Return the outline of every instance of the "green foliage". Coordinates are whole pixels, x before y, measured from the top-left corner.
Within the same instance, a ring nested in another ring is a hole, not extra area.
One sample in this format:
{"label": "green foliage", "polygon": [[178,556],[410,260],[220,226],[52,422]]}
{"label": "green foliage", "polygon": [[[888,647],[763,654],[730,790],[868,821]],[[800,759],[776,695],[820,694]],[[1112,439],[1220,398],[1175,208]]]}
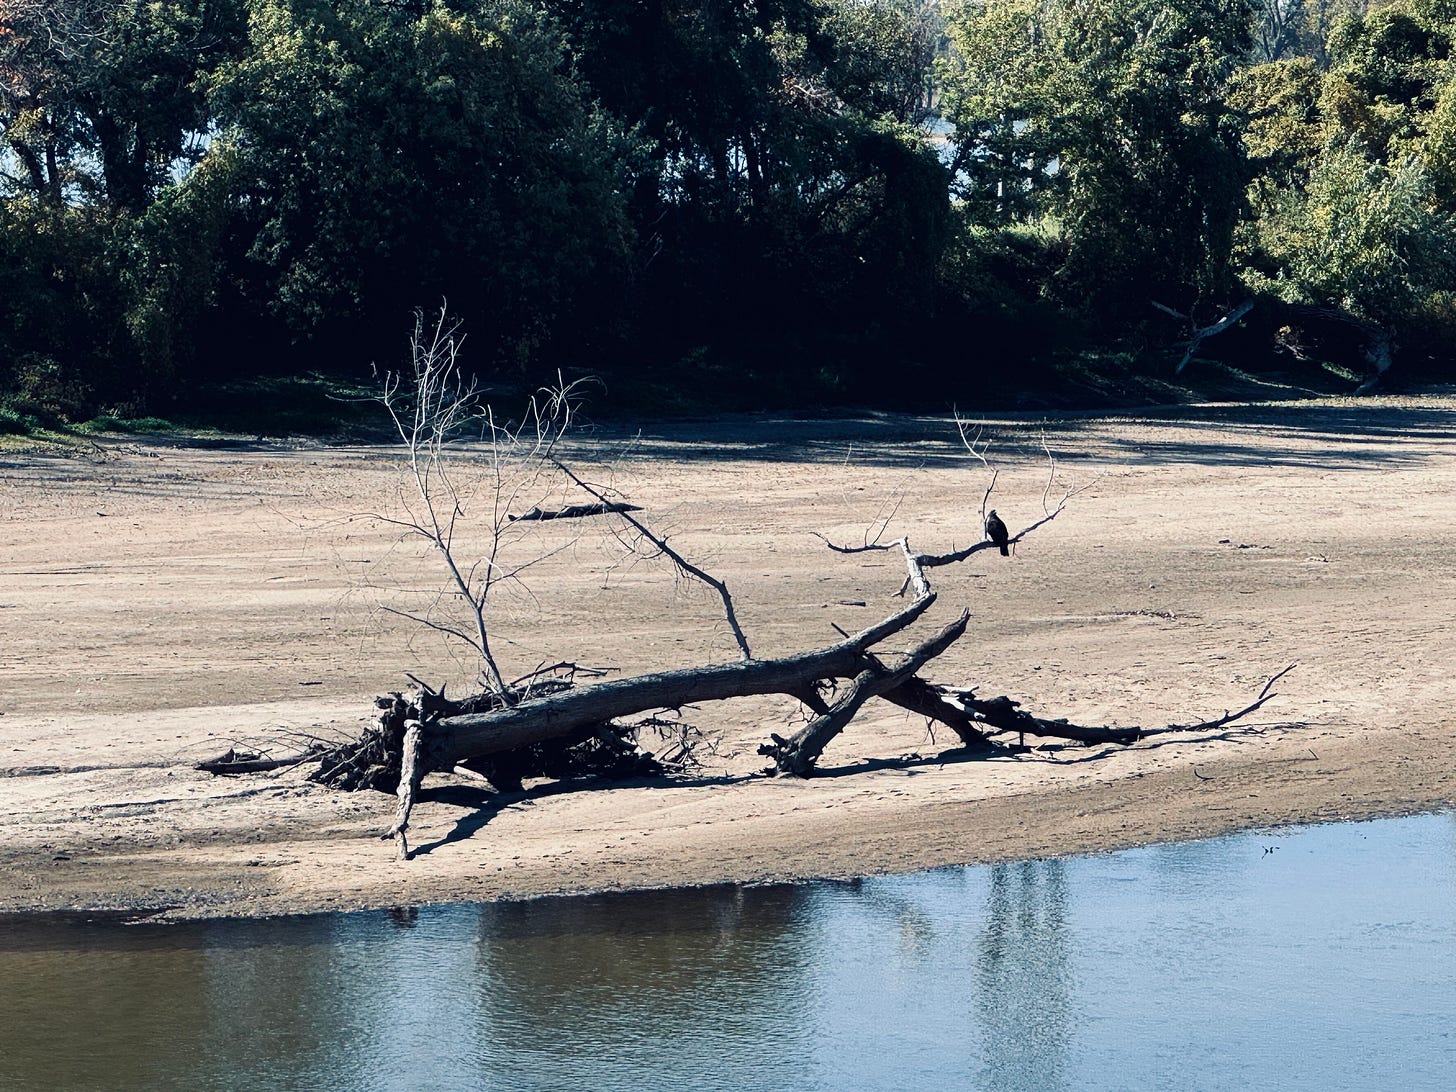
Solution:
{"label": "green foliage", "polygon": [[143,215],[127,222],[118,239],[120,283],[126,300],[125,320],[140,373],[142,392],[173,389],[180,379],[195,377],[195,358],[206,346],[205,316],[213,300],[222,244],[232,210],[232,194],[239,163],[233,148],[224,142],[214,143],[202,161],[184,180],[165,189]]}
{"label": "green foliage", "polygon": [[949,21],[955,49],[945,68],[946,117],[955,125],[956,172],[968,210],[980,224],[1004,224],[1052,213],[1062,222],[1068,244],[1067,262],[1058,276],[1063,296],[1102,309],[1147,308],[1131,289],[1186,306],[1227,290],[1231,238],[1248,175],[1238,128],[1226,101],[1229,80],[1250,43],[1251,6],[1239,0],[1204,0],[1176,7],[1152,0],[990,0],[961,6]]}
{"label": "green foliage", "polygon": [[208,73],[239,45],[241,0],[153,0],[145,4],[95,0],[13,0],[5,6],[5,30],[0,43],[0,133],[20,170],[7,174],[5,189],[38,197],[54,206],[79,199],[139,214],[158,190],[200,155],[208,121],[206,82]]}
{"label": "green foliage", "polygon": [[1322,74],[1304,60],[1254,67],[1241,75],[1235,101],[1250,112],[1244,140],[1263,170],[1250,189],[1251,213],[1240,232],[1248,285],[1286,302],[1326,308],[1398,334],[1413,326],[1438,324],[1445,309],[1434,303],[1456,277],[1456,89],[1452,80],[1449,12],[1438,20],[1441,4],[1399,3],[1340,21],[1329,38],[1330,69]]}
{"label": "green foliage", "polygon": [[1322,77],[1311,58],[1300,57],[1247,67],[1237,72],[1230,87],[1229,105],[1243,116],[1242,137],[1248,157],[1258,172],[1256,178],[1274,185],[1288,185],[1298,177],[1298,170],[1325,145],[1327,137],[1320,109]]}
{"label": "green foliage", "polygon": [[116,379],[116,356],[125,339],[120,291],[113,275],[110,249],[117,218],[104,210],[53,206],[39,197],[22,197],[0,202],[0,296],[7,304],[0,312],[0,389],[25,410],[52,419],[70,417],[91,405],[98,389],[107,390]]}
{"label": "green foliage", "polygon": [[254,0],[249,6],[250,51],[217,77],[216,108],[241,157],[237,187],[261,305],[279,315],[298,338],[344,338],[339,347],[365,346],[400,330],[412,308],[446,298],[496,360],[521,363],[564,322],[578,296],[593,282],[618,280],[630,232],[621,195],[628,143],[577,91],[550,23],[524,4],[492,4],[469,10],[436,1],[410,11],[357,0]]}
{"label": "green foliage", "polygon": [[1414,5],[1395,4],[1337,24],[1330,41],[1331,68],[1324,82],[1321,104],[1333,140],[1360,140],[1369,155],[1384,162],[1393,162],[1417,151],[1423,136],[1424,120],[1432,110],[1440,86],[1447,76],[1451,45],[1448,28],[1424,23],[1417,15]]}
{"label": "green foliage", "polygon": [[[1456,0],[1191,0],[958,0],[556,0],[6,0],[0,7],[0,398],[12,433],[27,421],[188,419],[185,402],[261,400],[302,429],[331,418],[328,405],[279,409],[279,384],[318,367],[355,373],[397,350],[413,309],[447,303],[471,333],[471,361],[516,383],[561,369],[603,373],[641,405],[718,406],[890,398],[891,388],[937,399],[1013,398],[1007,384],[1151,390],[1131,373],[1166,367],[1170,326],[1151,301],[1209,321],[1251,290],[1263,301],[1243,332],[1216,341],[1254,355],[1266,310],[1325,309],[1348,331],[1378,329],[1415,353],[1451,362],[1455,354]],[[275,387],[236,386],[239,376],[263,370]]]}
{"label": "green foliage", "polygon": [[[633,186],[633,213],[642,230],[635,298],[636,350],[670,361],[710,359],[759,375],[786,372],[774,389],[802,389],[832,397],[852,397],[885,360],[917,355],[934,318],[938,264],[951,232],[946,171],[925,127],[934,39],[932,13],[897,3],[848,0],[669,0],[648,6],[632,0],[563,0],[556,4],[580,71],[604,106],[646,138],[648,153]],[[712,347],[705,359],[694,353],[704,343]]]}
{"label": "green foliage", "polygon": [[1456,272],[1456,219],[1437,207],[1430,176],[1416,157],[1394,166],[1369,161],[1357,142],[1331,147],[1319,157],[1304,187],[1279,192],[1254,231],[1256,250],[1248,277],[1254,286],[1290,302],[1330,306],[1385,326],[1397,325],[1431,293],[1450,284]]}
{"label": "green foliage", "polygon": [[836,98],[867,117],[884,117],[915,125],[929,118],[935,91],[934,62],[945,24],[937,5],[920,0],[827,0],[823,9],[823,31],[833,44],[824,69],[825,84]]}

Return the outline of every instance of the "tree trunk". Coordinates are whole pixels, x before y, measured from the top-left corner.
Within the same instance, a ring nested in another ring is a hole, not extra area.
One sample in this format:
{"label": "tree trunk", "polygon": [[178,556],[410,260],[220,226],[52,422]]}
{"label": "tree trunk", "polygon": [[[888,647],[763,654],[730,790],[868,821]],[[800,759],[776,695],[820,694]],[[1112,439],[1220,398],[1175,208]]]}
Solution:
{"label": "tree trunk", "polygon": [[[691,703],[774,693],[802,697],[815,691],[818,680],[855,677],[873,665],[869,648],[913,623],[936,601],[933,593],[917,599],[900,612],[836,645],[779,659],[753,660],[666,671],[593,685],[483,713],[444,717],[427,727],[425,744],[429,769],[449,768],[460,761],[510,750],[558,738],[589,725],[658,709],[675,709]],[[965,629],[962,621],[955,637]]]}

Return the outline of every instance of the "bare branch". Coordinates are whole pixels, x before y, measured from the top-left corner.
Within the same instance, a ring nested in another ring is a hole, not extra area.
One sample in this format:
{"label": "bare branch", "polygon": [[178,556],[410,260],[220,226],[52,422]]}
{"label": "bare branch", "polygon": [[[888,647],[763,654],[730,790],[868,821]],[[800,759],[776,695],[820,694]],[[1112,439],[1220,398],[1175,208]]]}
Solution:
{"label": "bare branch", "polygon": [[970,455],[977,459],[991,475],[984,492],[980,507],[980,527],[985,528],[988,516],[989,500],[994,490],[999,473],[998,469],[992,467],[987,458],[989,447],[989,440],[982,440],[984,425],[977,424],[974,435],[969,432],[967,422],[953,409],[953,414],[962,443]]}
{"label": "bare branch", "polygon": [[435,622],[428,617],[387,605],[383,605],[380,609],[387,613],[397,616],[424,626],[437,632],[459,639],[479,651],[479,646],[475,638],[463,631],[453,627]]}
{"label": "bare branch", "polygon": [[[749,645],[737,618],[732,598],[725,583],[717,579],[689,561],[670,546],[665,538],[657,535],[625,509],[617,508],[614,512],[674,563],[680,571],[703,582],[714,589],[721,599],[727,621],[744,661],[753,659]],[[584,481],[562,462],[553,458],[554,465],[576,485],[602,505],[612,504],[604,494]]]}
{"label": "bare branch", "polygon": [[[973,723],[989,727],[994,731],[1015,732],[1019,734],[1067,739],[1087,744],[1112,744],[1128,746],[1150,736],[1216,730],[1240,721],[1277,696],[1273,685],[1297,665],[1291,664],[1270,678],[1254,701],[1236,712],[1226,712],[1219,717],[1188,725],[1173,724],[1148,728],[1137,726],[1120,727],[1077,725],[1066,719],[1045,719],[1021,709],[1021,703],[1004,696],[988,699],[978,699],[972,689],[940,686],[916,679],[911,680],[939,699],[954,698],[971,716]],[[939,717],[953,726],[957,726],[952,718]]]}
{"label": "bare branch", "polygon": [[1227,726],[1248,716],[1278,695],[1273,689],[1274,684],[1298,665],[1292,663],[1269,678],[1254,702],[1234,713],[1226,712],[1220,717],[1189,725],[1169,725],[1165,727],[1145,730],[1140,734],[1144,736],[1174,732],[1183,732],[1212,730]]}
{"label": "bare branch", "polygon": [[1255,301],[1251,296],[1231,308],[1223,317],[1206,326],[1198,327],[1192,316],[1178,311],[1154,300],[1149,301],[1154,308],[1180,321],[1187,323],[1189,331],[1189,340],[1181,358],[1173,370],[1175,375],[1181,374],[1204,340],[1224,332],[1248,314],[1255,307]]}
{"label": "bare branch", "polygon": [[[508,530],[516,521],[510,514],[529,490],[543,503],[552,467],[549,457],[571,425],[574,414],[573,397],[580,383],[542,390],[528,402],[523,420],[511,426],[498,419],[492,407],[481,402],[475,385],[463,378],[459,365],[463,333],[444,307],[429,323],[419,311],[410,341],[411,369],[406,375],[386,374],[381,398],[404,448],[412,495],[399,497],[404,516],[379,516],[379,521],[428,542],[441,558],[453,597],[464,617],[461,624],[440,622],[403,611],[396,612],[466,644],[480,657],[481,679],[492,692],[503,697],[510,692],[493,651],[488,612],[492,595],[501,582],[520,583],[523,572],[558,551],[548,551],[522,564],[508,564],[504,557]],[[468,430],[477,430],[485,452],[485,469],[457,475],[452,445]],[[483,552],[468,562],[460,555],[466,526],[484,530]],[[482,495],[489,512],[485,519],[473,518],[472,505]],[[545,511],[540,502],[531,511]]]}

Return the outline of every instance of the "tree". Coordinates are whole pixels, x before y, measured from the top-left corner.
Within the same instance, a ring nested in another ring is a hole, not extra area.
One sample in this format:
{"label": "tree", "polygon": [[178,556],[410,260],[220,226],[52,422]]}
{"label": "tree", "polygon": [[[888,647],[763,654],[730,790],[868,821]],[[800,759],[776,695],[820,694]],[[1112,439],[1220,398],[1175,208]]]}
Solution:
{"label": "tree", "polygon": [[1203,0],[1191,5],[1171,6],[1150,1],[991,0],[959,7],[948,23],[954,48],[945,70],[946,117],[954,125],[955,174],[969,212],[984,225],[1010,225],[1047,216],[1066,240],[1067,252],[1058,280],[1062,294],[1119,319],[1146,310],[1149,296],[1180,304],[1189,313],[1201,302],[1216,303],[1229,292],[1232,235],[1248,176],[1236,120],[1226,101],[1229,79],[1250,44],[1251,5],[1240,0]]}
{"label": "tree", "polygon": [[834,44],[825,68],[825,81],[833,95],[867,117],[887,117],[906,124],[923,125],[934,117],[936,91],[934,63],[944,34],[944,20],[938,5],[919,0],[833,0],[825,9],[824,30]]}
{"label": "tree", "polygon": [[575,307],[613,296],[630,236],[621,195],[630,142],[596,110],[574,80],[550,22],[525,3],[388,6],[361,0],[255,0],[249,7],[250,51],[219,74],[216,95],[220,118],[240,157],[239,191],[253,305],[278,314],[296,339],[335,338],[350,351],[368,352],[381,332],[426,299],[446,298],[491,349],[483,365],[523,365],[562,327]]}
{"label": "tree", "polygon": [[646,138],[648,155],[633,183],[633,215],[640,233],[636,346],[671,360],[709,355],[723,379],[791,397],[815,397],[827,385],[852,388],[871,362],[910,356],[931,312],[938,264],[952,232],[944,170],[925,126],[934,20],[929,12],[898,3],[714,0],[560,0],[552,5],[566,28],[578,69],[606,109]]}
{"label": "tree", "polygon": [[202,156],[210,124],[205,87],[208,75],[240,45],[240,0],[161,0],[147,4],[106,0],[8,0],[0,24],[0,130],[19,170],[4,177],[10,193],[32,193],[55,207],[67,200],[98,202],[114,210],[140,214],[158,190]]}
{"label": "tree", "polygon": [[1450,22],[1434,18],[1432,4],[1396,4],[1339,22],[1329,39],[1329,70],[1322,73],[1303,58],[1254,67],[1242,74],[1234,99],[1250,116],[1245,142],[1260,170],[1249,191],[1251,215],[1240,232],[1246,284],[1292,308],[1294,324],[1336,322],[1362,342],[1376,379],[1391,366],[1398,343],[1449,285],[1456,270],[1456,212],[1450,154],[1453,130]]}
{"label": "tree", "polygon": [[[239,0],[162,0],[146,4],[108,0],[12,0],[0,7],[0,200],[5,204],[0,243],[10,264],[9,329],[0,334],[11,386],[23,402],[42,412],[76,416],[170,392],[195,350],[197,322],[210,299],[227,205],[227,155],[213,149],[206,83],[219,64],[241,45]],[[196,169],[211,154],[207,170]]]}

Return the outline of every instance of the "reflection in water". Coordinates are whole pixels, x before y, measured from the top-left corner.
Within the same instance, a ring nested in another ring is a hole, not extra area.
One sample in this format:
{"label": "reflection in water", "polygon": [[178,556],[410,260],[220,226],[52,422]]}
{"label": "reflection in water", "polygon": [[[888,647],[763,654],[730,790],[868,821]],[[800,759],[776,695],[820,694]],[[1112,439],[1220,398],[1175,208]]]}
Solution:
{"label": "reflection in water", "polygon": [[419,922],[419,908],[412,906],[405,907],[392,907],[384,911],[387,920],[396,927],[402,929],[414,928]]}
{"label": "reflection in water", "polygon": [[1456,827],[1439,816],[1262,834],[1095,857],[799,886],[707,889],[258,921],[149,926],[73,917],[0,918],[0,1089],[391,1089],[879,1089],[960,1087],[1019,1090],[1127,1088],[1440,1089],[1456,1086]]}
{"label": "reflection in water", "polygon": [[233,1062],[242,1057],[254,1081],[287,1080],[302,1060],[336,1055],[333,966],[339,955],[329,917],[296,919],[281,944],[271,930],[250,929],[251,923],[218,923],[167,928],[123,927],[79,915],[33,929],[11,920],[0,960],[0,1087],[156,1089],[236,1087]]}
{"label": "reflection in water", "polygon": [[[477,956],[482,1004],[493,1033],[476,1044],[481,1064],[491,1073],[510,1074],[529,1087],[634,1088],[640,1082],[644,1059],[679,1057],[684,1077],[700,1088],[773,1087],[796,1071],[796,1028],[803,1025],[801,974],[815,927],[805,911],[811,890],[801,885],[751,889],[719,887],[658,892],[649,897],[618,895],[504,904],[481,916]],[[772,1052],[759,1049],[766,1036],[778,1040]],[[591,1034],[581,1035],[583,1013],[590,1014]],[[544,1051],[549,1058],[549,1072],[540,1072]]]}
{"label": "reflection in water", "polygon": [[991,866],[986,920],[979,946],[976,1012],[984,1037],[985,1079],[989,1088],[1054,1090],[1067,1087],[1067,1058],[1070,1041],[1072,976],[1070,967],[1067,916],[1066,861],[1044,860]]}

